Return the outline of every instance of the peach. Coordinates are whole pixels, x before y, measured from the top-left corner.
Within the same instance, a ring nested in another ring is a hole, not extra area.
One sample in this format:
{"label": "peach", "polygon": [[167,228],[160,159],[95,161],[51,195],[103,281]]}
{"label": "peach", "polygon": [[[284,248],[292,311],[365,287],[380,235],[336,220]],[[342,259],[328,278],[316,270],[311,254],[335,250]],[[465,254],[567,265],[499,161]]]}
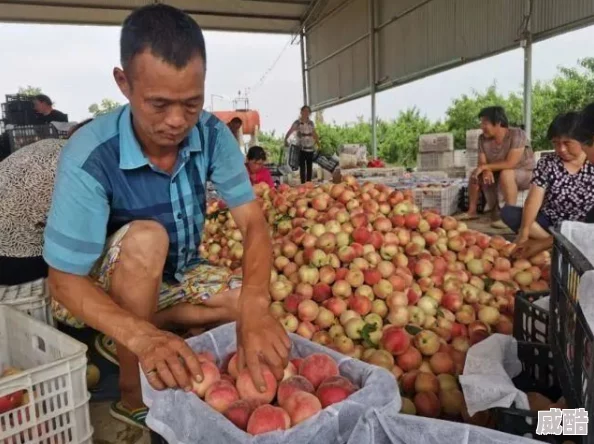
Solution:
{"label": "peach", "polygon": [[440,344],[439,338],[434,332],[427,330],[423,330],[416,335],[414,339],[415,345],[424,356],[430,356],[434,354],[439,350]]}
{"label": "peach", "polygon": [[314,388],[318,387],[324,379],[333,376],[339,376],[339,371],[338,366],[334,360],[325,354],[315,353],[303,359],[299,368],[299,374],[311,382]]}
{"label": "peach", "polygon": [[317,317],[319,311],[319,307],[317,303],[312,300],[303,300],[298,306],[298,316],[300,320],[305,321],[310,321],[308,322],[314,321]]}
{"label": "peach", "polygon": [[297,391],[288,398],[285,405],[286,410],[288,413],[293,426],[298,424],[310,418],[322,410],[322,406],[320,400],[313,394],[302,391]]}
{"label": "peach", "polygon": [[448,416],[453,417],[460,417],[462,409],[464,405],[464,399],[463,395],[461,391],[457,389],[451,389],[453,390],[440,391],[439,395],[439,399],[441,404],[443,413]]}
{"label": "peach", "polygon": [[241,371],[237,377],[236,386],[241,399],[254,399],[264,403],[269,403],[275,398],[277,387],[277,382],[275,377],[271,370],[266,365],[262,364],[261,366],[262,374],[266,385],[265,390],[261,392],[256,388],[249,372],[247,368]]}
{"label": "peach", "polygon": [[192,385],[192,390],[195,394],[201,398],[205,396],[207,390],[211,385],[220,380],[220,374],[219,370],[215,364],[209,361],[201,362],[201,366],[203,374],[203,378],[201,382],[199,382],[194,378]]}
{"label": "peach", "polygon": [[394,365],[394,358],[391,353],[385,350],[375,350],[369,357],[367,361],[370,364],[378,366],[384,368],[389,371],[391,371]]}
{"label": "peach", "polygon": [[342,401],[347,398],[356,391],[356,387],[349,381],[346,378],[340,377],[331,377],[323,381],[316,392],[316,395],[321,402],[322,408],[326,408],[328,406]]}
{"label": "peach", "polygon": [[285,368],[284,371],[282,381],[283,381],[289,378],[289,377],[297,375],[297,369],[293,363],[289,362]]}
{"label": "peach", "polygon": [[238,373],[239,375],[238,366],[238,357],[237,353],[234,353],[228,363],[227,367],[227,371],[232,378],[237,379]]}
{"label": "peach", "polygon": [[430,373],[423,372],[421,371],[417,376],[415,383],[415,392],[432,392],[437,394],[439,391],[439,381],[436,376]]}
{"label": "peach", "polygon": [[277,430],[287,430],[291,425],[291,420],[287,412],[281,408],[270,405],[261,405],[252,412],[247,425],[247,432],[253,435],[258,435]]}
{"label": "peach", "polygon": [[216,364],[216,359],[213,353],[209,352],[202,352],[197,354],[197,360],[198,358],[199,362],[203,362],[208,361]]}
{"label": "peach", "polygon": [[453,360],[449,354],[444,352],[437,352],[431,357],[429,362],[432,370],[435,374],[441,374],[445,373],[449,374],[453,374],[455,368]]}
{"label": "peach", "polygon": [[246,430],[249,419],[252,413],[259,405],[258,401],[250,400],[239,400],[232,403],[224,412],[224,416],[236,426],[242,430]]}
{"label": "peach", "polygon": [[396,357],[396,361],[398,366],[405,372],[411,371],[419,368],[422,362],[422,355],[417,349],[413,347],[409,347],[404,353]]}
{"label": "peach", "polygon": [[417,378],[421,371],[416,370],[412,370],[412,371],[404,373],[399,380],[402,391],[406,394],[413,394],[415,391],[415,383]]}
{"label": "peach", "polygon": [[447,374],[443,373],[445,374],[440,374],[437,376],[439,384],[439,387],[440,391],[445,391],[454,389],[458,389],[458,385],[456,377],[450,374]]}
{"label": "peach", "polygon": [[414,402],[417,412],[420,416],[424,416],[433,418],[437,418],[439,416],[441,409],[441,405],[438,397],[435,393],[431,392],[421,392],[416,394],[414,398]]}
{"label": "peach", "polygon": [[205,401],[218,412],[224,412],[231,404],[239,399],[239,395],[236,388],[228,380],[219,380],[211,385],[206,392],[205,397]]}
{"label": "peach", "polygon": [[284,407],[288,398],[294,393],[298,391],[304,391],[310,393],[314,393],[314,388],[312,384],[305,378],[302,376],[296,375],[288,378],[280,383],[278,389],[277,398],[278,404],[282,407]]}
{"label": "peach", "polygon": [[402,404],[400,413],[404,414],[415,415],[416,415],[416,408],[414,404],[409,398],[403,397],[402,398]]}
{"label": "peach", "polygon": [[388,327],[383,333],[381,341],[382,347],[390,353],[396,356],[403,354],[409,348],[410,344],[410,337],[408,333],[403,328],[395,327]]}

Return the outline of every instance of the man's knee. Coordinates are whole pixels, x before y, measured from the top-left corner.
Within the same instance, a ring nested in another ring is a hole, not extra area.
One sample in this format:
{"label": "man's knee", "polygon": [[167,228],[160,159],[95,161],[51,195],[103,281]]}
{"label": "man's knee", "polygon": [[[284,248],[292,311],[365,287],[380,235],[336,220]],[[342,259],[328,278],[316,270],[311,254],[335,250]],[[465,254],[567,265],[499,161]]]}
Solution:
{"label": "man's knee", "polygon": [[133,221],[130,225],[122,241],[120,257],[120,262],[124,263],[128,262],[132,265],[148,271],[154,269],[156,273],[160,274],[166,259],[169,247],[169,238],[166,230],[160,223],[153,221]]}
{"label": "man's knee", "polygon": [[513,183],[515,184],[516,178],[515,170],[511,169],[505,169],[500,171],[499,178],[500,185],[505,185]]}

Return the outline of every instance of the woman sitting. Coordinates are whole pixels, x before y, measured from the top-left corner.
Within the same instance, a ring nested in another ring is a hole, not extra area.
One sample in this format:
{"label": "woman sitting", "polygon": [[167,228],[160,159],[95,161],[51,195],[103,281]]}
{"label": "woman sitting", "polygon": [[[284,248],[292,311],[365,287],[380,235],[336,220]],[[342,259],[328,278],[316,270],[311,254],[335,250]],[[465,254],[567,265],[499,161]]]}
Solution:
{"label": "woman sitting", "polygon": [[259,183],[266,183],[270,188],[274,188],[274,184],[271,173],[265,166],[265,164],[267,157],[265,150],[259,146],[253,146],[248,150],[247,157],[247,161],[246,165],[252,185],[255,185]]}
{"label": "woman sitting", "polygon": [[524,208],[506,205],[501,212],[502,220],[518,235],[515,242],[518,246],[517,254],[527,257],[545,249],[552,245],[552,236],[549,230],[565,220],[585,221],[588,213],[594,206],[594,165],[589,162],[580,142],[575,135],[580,122],[580,114],[574,112],[557,116],[549,127],[547,136],[555,148],[555,154],[542,157],[534,171],[528,196]]}

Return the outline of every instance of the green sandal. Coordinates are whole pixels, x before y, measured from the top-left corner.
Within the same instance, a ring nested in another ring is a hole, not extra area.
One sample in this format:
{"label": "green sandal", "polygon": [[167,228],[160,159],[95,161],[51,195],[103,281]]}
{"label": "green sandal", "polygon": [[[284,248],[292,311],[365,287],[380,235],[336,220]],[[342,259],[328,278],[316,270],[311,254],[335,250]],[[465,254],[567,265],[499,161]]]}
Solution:
{"label": "green sandal", "polygon": [[110,408],[110,415],[114,418],[127,424],[131,426],[140,428],[144,430],[148,430],[145,420],[148,413],[148,408],[144,407],[132,410],[127,408],[123,406],[121,402],[114,402]]}
{"label": "green sandal", "polygon": [[94,345],[97,352],[104,358],[113,364],[119,367],[119,363],[117,355],[116,345],[114,341],[109,337],[103,334],[99,333],[95,339]]}

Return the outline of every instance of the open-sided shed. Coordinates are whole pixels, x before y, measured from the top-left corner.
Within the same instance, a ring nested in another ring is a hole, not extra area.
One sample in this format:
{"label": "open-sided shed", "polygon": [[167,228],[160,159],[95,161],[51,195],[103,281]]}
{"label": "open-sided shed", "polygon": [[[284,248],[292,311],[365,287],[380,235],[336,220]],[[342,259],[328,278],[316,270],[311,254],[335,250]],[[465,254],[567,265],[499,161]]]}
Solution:
{"label": "open-sided shed", "polygon": [[[375,123],[375,93],[432,74],[518,47],[524,47],[525,126],[529,134],[531,126],[531,43],[571,30],[594,23],[594,0],[159,0],[188,11],[205,29],[293,34],[301,43],[304,101],[317,110],[371,95],[372,119]],[[0,21],[112,25],[119,25],[131,10],[156,0],[0,0]],[[375,125],[373,125],[373,144],[375,148]]]}

